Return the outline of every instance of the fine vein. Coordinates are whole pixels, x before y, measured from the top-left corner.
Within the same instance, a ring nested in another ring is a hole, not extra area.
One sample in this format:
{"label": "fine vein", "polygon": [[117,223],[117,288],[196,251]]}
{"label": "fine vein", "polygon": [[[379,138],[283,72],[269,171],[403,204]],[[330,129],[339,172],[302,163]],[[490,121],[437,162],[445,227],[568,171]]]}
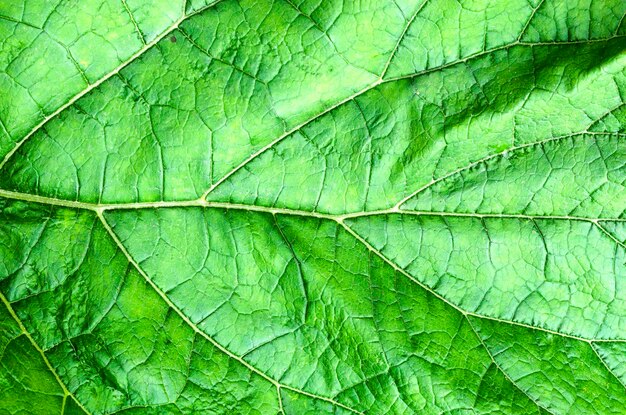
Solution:
{"label": "fine vein", "polygon": [[11,304],[1,291],[0,294],[0,300],[5,306],[12,317],[16,322],[22,333],[28,339],[31,344],[40,354],[45,364],[60,386],[64,393],[64,400],[63,405],[65,405],[65,400],[67,396],[71,396],[79,407],[86,413],[90,415],[90,413],[68,389],[64,382],[63,382],[54,368],[49,361],[42,348],[38,345],[15,312],[12,307]]}
{"label": "fine vein", "polygon": [[325,401],[342,408],[358,414],[362,413],[330,398],[310,393],[288,385],[283,384],[272,378],[243,359],[231,352],[206,333],[198,328],[169,298],[151,279],[134,259],[116,234],[106,220],[102,211],[97,211],[98,218],[114,242],[127,259],[136,269],[151,287],[165,302],[193,331],[207,340],[219,350],[231,358],[235,360],[254,373],[255,373],[271,383],[277,388],[284,388],[306,396]]}
{"label": "fine vein", "polygon": [[6,155],[0,163],[0,171],[8,161],[19,149],[29,139],[46,124],[81,98],[86,95],[106,81],[117,74],[123,69],[134,61],[155,45],[162,39],[173,31],[177,29],[180,24],[191,17],[213,6],[222,0],[217,0],[187,15],[184,14],[163,32],[150,42],[146,44],[129,58],[98,80],[74,96],[68,101],[46,117],[26,134]]}
{"label": "fine vein", "polygon": [[[484,319],[495,321],[501,323],[528,328],[529,329],[541,331],[587,343],[599,341],[608,341],[603,339],[589,339],[548,329],[511,320],[506,320],[495,317],[483,315],[465,310],[447,299],[414,277],[402,268],[388,258],[381,252],[374,247],[343,221],[338,221],[345,229],[349,233],[369,250],[380,258],[398,272],[403,275],[416,284],[433,295],[446,304],[464,315]],[[613,339],[610,341],[619,342],[626,342],[626,339]]]}
{"label": "fine vein", "polygon": [[554,414],[542,405],[541,405],[523,389],[509,376],[507,372],[503,370],[497,362],[495,358],[484,342],[482,338],[473,325],[470,319],[466,315],[465,318],[474,334],[476,336],[493,363],[498,369],[512,385],[520,391],[526,396],[539,408],[543,409],[550,414]]}
{"label": "fine vein", "polygon": [[626,383],[619,378],[615,373],[609,366],[607,363],[596,348],[592,342],[591,347],[597,357],[610,374],[626,389]]}

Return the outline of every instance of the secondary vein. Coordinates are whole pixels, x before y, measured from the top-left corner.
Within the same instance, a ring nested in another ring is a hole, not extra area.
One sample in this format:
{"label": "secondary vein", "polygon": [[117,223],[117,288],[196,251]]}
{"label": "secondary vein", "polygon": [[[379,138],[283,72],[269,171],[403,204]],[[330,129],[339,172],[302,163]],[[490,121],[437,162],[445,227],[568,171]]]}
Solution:
{"label": "secondary vein", "polygon": [[204,11],[223,0],[217,0],[193,12],[186,15],[184,14],[163,32],[150,42],[146,44],[129,58],[105,75],[74,96],[64,104],[47,116],[39,123],[35,126],[20,140],[16,144],[6,155],[0,163],[0,171],[26,141],[27,141],[48,122],[56,117],[62,112],[84,96],[118,73],[158,43],[162,39],[178,28],[181,23],[193,16]]}
{"label": "secondary vein", "polygon": [[65,384],[61,379],[54,368],[49,361],[42,348],[39,346],[16,313],[12,308],[11,304],[2,292],[0,292],[0,300],[5,306],[12,317],[18,325],[23,335],[25,335],[31,344],[39,353],[48,369],[54,377],[64,393],[65,399],[70,395],[76,403],[86,414],[91,415],[91,414],[69,390]]}
{"label": "secondary vein", "polygon": [[97,215],[100,221],[113,241],[137,271],[146,281],[150,286],[181,319],[196,333],[207,340],[220,351],[241,364],[249,370],[273,384],[277,388],[284,388],[303,395],[328,402],[342,408],[358,414],[362,413],[330,398],[307,392],[291,386],[280,383],[229,350],[203,331],[186,316],[152,280],[139,265],[129,252],[106,220],[102,211],[97,211]]}

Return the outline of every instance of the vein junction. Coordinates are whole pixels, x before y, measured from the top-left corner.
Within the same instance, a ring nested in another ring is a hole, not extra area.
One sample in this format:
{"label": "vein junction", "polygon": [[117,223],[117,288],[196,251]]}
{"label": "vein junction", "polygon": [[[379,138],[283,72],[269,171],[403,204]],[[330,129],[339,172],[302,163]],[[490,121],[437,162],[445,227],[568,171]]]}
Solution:
{"label": "vein junction", "polygon": [[468,213],[425,211],[415,211],[403,210],[399,205],[388,209],[338,214],[282,208],[221,202],[213,202],[202,199],[182,201],[167,201],[120,203],[92,203],[66,200],[0,189],[0,197],[63,207],[89,210],[98,212],[118,210],[194,207],[213,208],[244,210],[274,214],[280,214],[319,218],[341,222],[345,220],[359,217],[396,214],[401,214],[423,216],[435,216],[481,218],[491,218],[539,220],[575,220],[595,223],[607,221],[625,222],[625,218],[592,218],[579,216],[561,215],[496,214],[482,213]]}

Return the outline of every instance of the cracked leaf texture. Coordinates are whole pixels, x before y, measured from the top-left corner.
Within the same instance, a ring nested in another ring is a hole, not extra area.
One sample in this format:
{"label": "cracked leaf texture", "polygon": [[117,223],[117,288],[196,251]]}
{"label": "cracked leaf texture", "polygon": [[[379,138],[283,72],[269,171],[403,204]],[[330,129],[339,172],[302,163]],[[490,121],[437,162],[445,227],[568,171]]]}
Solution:
{"label": "cracked leaf texture", "polygon": [[622,0],[90,0],[0,1],[0,415],[362,414],[547,415],[625,414],[626,401],[626,3]]}

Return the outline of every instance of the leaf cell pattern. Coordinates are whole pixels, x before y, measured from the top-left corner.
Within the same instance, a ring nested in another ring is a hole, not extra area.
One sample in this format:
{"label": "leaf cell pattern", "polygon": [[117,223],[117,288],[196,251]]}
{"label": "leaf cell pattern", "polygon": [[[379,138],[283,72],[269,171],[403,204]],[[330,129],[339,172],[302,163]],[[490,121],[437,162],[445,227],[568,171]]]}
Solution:
{"label": "leaf cell pattern", "polygon": [[48,1],[25,0],[0,5],[0,283],[0,414],[163,414],[622,414],[626,401],[626,13],[621,0],[394,1],[226,0],[130,0]]}

